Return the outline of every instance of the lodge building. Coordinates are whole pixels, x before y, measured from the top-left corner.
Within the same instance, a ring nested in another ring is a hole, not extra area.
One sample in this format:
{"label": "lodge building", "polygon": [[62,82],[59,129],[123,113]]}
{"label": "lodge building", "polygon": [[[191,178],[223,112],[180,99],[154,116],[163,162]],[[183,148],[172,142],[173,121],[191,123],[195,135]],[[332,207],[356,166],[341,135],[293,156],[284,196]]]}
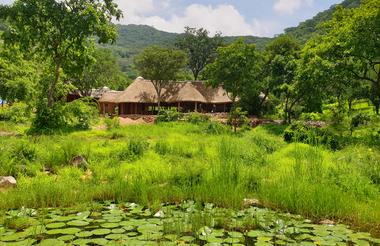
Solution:
{"label": "lodge building", "polygon": [[[205,83],[199,81],[195,82],[186,81],[184,82],[171,82],[164,86],[161,93],[161,108],[176,108],[182,112],[191,112],[195,111],[205,113],[229,112],[233,103],[225,90],[221,87],[214,88],[205,85]],[[100,112],[104,114],[115,115],[113,114],[126,115],[149,115],[156,114],[158,105],[157,94],[152,82],[139,77],[124,91],[109,91],[103,94],[99,101]]]}

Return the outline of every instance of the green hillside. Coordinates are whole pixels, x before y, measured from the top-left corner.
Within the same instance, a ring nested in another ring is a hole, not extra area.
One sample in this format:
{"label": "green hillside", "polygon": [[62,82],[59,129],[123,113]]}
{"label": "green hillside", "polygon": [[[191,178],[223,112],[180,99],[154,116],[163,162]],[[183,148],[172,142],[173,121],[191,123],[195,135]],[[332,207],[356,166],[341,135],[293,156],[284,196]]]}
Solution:
{"label": "green hillside", "polygon": [[[319,13],[314,17],[313,18],[300,23],[297,27],[293,27],[285,29],[285,33],[291,35],[292,35],[298,39],[301,43],[304,43],[314,35],[319,32],[318,31],[317,26],[321,23],[331,19],[334,12],[337,6],[338,5],[334,5],[329,8],[329,9]],[[342,7],[350,8],[359,6],[360,2],[360,0],[344,0],[340,5],[344,6]]]}
{"label": "green hillside", "polygon": [[[127,74],[130,78],[134,78],[138,75],[132,66],[134,57],[138,54],[145,48],[153,45],[168,46],[174,46],[175,40],[182,34],[171,33],[158,30],[153,27],[144,25],[118,25],[119,33],[119,37],[116,43],[117,44],[104,46],[111,49],[119,58],[119,62],[123,72]],[[287,28],[284,33],[292,35],[298,39],[301,43],[305,43],[310,38],[317,32],[317,26],[321,23],[330,19],[337,5],[333,5],[328,10],[321,12],[314,17],[301,23],[296,27]],[[272,38],[249,36],[243,37],[250,43],[256,43],[258,50],[263,50],[268,42],[272,41]],[[341,5],[345,7],[355,7],[360,4],[360,0],[344,0]],[[227,44],[241,37],[228,36],[223,38]]]}
{"label": "green hillside", "polygon": [[[147,47],[154,45],[167,46],[174,46],[177,39],[181,34],[171,33],[158,30],[153,27],[145,25],[118,25],[119,35],[117,42],[112,45],[104,45],[113,51],[119,58],[119,62],[123,72],[125,72],[130,78],[135,78],[137,75],[132,66],[134,57]],[[255,43],[258,48],[262,50],[271,38],[265,38],[250,36],[243,37],[250,43]],[[224,37],[225,43],[230,43],[241,37]]]}

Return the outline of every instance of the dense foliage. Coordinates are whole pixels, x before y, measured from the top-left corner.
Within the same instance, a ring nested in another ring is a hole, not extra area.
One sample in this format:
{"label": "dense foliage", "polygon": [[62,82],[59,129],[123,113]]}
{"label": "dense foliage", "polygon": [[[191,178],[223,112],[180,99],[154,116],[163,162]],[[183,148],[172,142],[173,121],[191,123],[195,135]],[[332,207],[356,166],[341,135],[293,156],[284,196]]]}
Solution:
{"label": "dense foliage", "polygon": [[186,54],[182,51],[173,49],[156,46],[152,46],[144,50],[140,55],[136,57],[135,64],[141,75],[146,79],[151,81],[156,91],[157,95],[158,107],[158,111],[160,111],[161,98],[162,94],[163,87],[169,83],[177,78],[180,72],[184,70],[187,62],[187,58]]}

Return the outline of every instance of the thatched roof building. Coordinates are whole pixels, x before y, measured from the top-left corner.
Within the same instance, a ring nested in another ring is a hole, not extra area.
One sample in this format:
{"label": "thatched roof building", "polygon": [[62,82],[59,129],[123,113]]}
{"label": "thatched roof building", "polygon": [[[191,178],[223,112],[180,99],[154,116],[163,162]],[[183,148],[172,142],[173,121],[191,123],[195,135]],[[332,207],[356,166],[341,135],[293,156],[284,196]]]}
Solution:
{"label": "thatched roof building", "polygon": [[[165,107],[176,107],[184,111],[197,111],[218,112],[228,110],[232,103],[232,101],[225,90],[222,87],[214,88],[206,86],[203,82],[171,82],[162,89],[161,104]],[[103,94],[99,101],[101,105],[103,113],[114,113],[109,111],[118,106],[120,114],[146,114],[153,113],[158,102],[157,94],[152,82],[139,77],[123,92],[110,91]]]}

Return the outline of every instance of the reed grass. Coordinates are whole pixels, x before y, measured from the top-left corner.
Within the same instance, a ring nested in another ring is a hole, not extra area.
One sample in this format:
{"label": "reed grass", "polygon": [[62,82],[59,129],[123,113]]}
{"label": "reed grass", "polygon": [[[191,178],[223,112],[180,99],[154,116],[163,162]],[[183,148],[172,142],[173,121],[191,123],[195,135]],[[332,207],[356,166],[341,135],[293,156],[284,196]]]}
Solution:
{"label": "reed grass", "polygon": [[[24,207],[40,208],[51,207],[66,207],[86,204],[97,201],[135,202],[158,209],[160,203],[174,203],[189,200],[231,208],[242,208],[244,198],[258,198],[264,205],[274,209],[303,215],[316,220],[327,219],[342,221],[370,230],[379,230],[380,226],[380,164],[379,159],[380,151],[363,146],[350,146],[340,151],[332,152],[320,146],[311,146],[297,143],[285,144],[275,128],[261,127],[238,136],[228,132],[208,133],[208,124],[170,123],[163,123],[158,125],[146,126],[132,126],[106,131],[93,131],[79,132],[59,136],[39,137],[31,139],[25,136],[17,138],[11,137],[1,138],[0,167],[0,175],[14,174],[18,180],[17,188],[0,194],[0,207],[2,211]],[[70,160],[77,155],[82,155],[87,159],[91,173],[70,166]],[[14,168],[21,163],[20,157],[14,158],[14,151],[25,152],[24,172]],[[54,172],[49,174],[43,173],[44,167],[54,168]]]}

